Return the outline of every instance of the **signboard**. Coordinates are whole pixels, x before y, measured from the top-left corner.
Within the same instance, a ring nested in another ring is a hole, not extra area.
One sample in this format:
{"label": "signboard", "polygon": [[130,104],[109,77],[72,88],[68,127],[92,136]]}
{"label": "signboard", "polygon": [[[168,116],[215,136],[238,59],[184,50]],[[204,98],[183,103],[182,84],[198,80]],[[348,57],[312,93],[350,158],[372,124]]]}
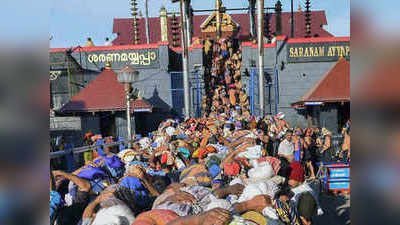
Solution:
{"label": "signboard", "polygon": [[309,105],[313,106],[318,105],[323,105],[323,102],[305,102],[304,105]]}
{"label": "signboard", "polygon": [[159,67],[159,55],[157,47],[156,49],[148,49],[114,50],[107,50],[99,51],[83,52],[81,53],[78,51],[73,52],[72,55],[78,63],[82,61],[82,67],[87,69],[94,70],[98,70],[106,66],[106,62],[111,62],[112,68],[117,69],[125,67],[128,63],[132,68],[154,68]]}
{"label": "signboard", "polygon": [[323,62],[338,61],[340,57],[344,57],[349,59],[350,55],[350,42],[324,42],[320,43],[287,43],[287,60],[289,63],[316,62]]}
{"label": "signboard", "polygon": [[51,131],[62,130],[81,130],[81,121],[80,117],[52,117],[51,115],[50,120],[49,128]]}

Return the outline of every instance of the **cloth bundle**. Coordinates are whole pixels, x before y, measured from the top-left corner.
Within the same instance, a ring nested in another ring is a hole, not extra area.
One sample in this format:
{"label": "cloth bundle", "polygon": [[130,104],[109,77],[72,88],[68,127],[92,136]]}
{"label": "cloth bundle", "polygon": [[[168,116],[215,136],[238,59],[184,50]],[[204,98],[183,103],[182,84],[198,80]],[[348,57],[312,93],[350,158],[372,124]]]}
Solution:
{"label": "cloth bundle", "polygon": [[135,219],[135,218],[128,206],[124,205],[117,205],[106,208],[103,208],[99,210],[96,214],[96,216],[92,224],[93,225],[121,225],[132,224],[132,223]]}
{"label": "cloth bundle", "polygon": [[185,183],[196,184],[207,187],[211,186],[211,180],[210,175],[207,169],[204,165],[199,164],[195,164],[184,170],[182,172],[180,175],[180,182]]}
{"label": "cloth bundle", "polygon": [[126,164],[134,160],[136,155],[136,151],[135,153],[132,149],[127,149],[120,151],[117,155],[121,160],[122,162]]}
{"label": "cloth bundle", "polygon": [[240,172],[241,167],[240,166],[238,163],[232,163],[228,164],[225,164],[224,167],[224,173],[229,176],[237,176]]}
{"label": "cloth bundle", "polygon": [[272,178],[275,174],[275,173],[271,165],[267,162],[263,162],[256,165],[256,166],[248,171],[249,180],[257,181],[260,180],[266,180]]}
{"label": "cloth bundle", "polygon": [[248,184],[243,191],[238,200],[238,202],[244,202],[250,200],[256,196],[259,195],[267,195],[272,198],[274,198],[275,194],[278,192],[279,188],[277,184],[270,180],[269,180],[262,182],[263,181]]}
{"label": "cloth bundle", "polygon": [[177,214],[170,210],[159,209],[155,209],[150,211],[139,214],[136,219],[132,225],[165,225],[169,223],[171,221],[179,217]]}
{"label": "cloth bundle", "polygon": [[248,147],[245,152],[242,152],[237,155],[237,156],[241,158],[244,157],[248,159],[258,159],[262,157],[262,149],[260,145],[256,145],[252,147]]}

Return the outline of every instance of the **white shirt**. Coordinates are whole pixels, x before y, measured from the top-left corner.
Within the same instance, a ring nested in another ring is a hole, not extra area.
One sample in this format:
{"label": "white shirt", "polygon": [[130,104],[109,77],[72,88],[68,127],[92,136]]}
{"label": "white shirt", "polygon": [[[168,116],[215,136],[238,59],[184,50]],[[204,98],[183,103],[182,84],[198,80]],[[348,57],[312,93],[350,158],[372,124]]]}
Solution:
{"label": "white shirt", "polygon": [[284,139],[280,144],[278,150],[278,155],[283,155],[288,156],[293,155],[294,151],[294,146],[292,142],[290,142],[286,139]]}

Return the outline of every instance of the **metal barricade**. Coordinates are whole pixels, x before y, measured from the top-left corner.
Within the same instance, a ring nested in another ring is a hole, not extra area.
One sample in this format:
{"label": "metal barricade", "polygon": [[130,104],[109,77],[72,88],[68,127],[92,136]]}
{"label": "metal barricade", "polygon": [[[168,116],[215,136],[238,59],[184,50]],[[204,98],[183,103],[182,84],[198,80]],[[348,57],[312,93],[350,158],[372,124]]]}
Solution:
{"label": "metal barricade", "polygon": [[92,150],[96,149],[100,147],[111,147],[116,146],[121,144],[125,144],[128,142],[124,141],[126,142],[114,142],[110,144],[98,145],[85,146],[81,147],[72,148],[64,150],[52,152],[50,154],[50,159],[51,159],[63,156],[69,154],[77,154]]}

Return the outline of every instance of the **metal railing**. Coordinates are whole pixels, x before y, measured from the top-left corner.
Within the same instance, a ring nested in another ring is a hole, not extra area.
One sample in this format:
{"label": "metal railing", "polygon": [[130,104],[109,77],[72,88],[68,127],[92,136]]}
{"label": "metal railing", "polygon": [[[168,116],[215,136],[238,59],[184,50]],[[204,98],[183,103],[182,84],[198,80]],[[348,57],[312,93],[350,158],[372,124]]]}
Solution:
{"label": "metal railing", "polygon": [[96,149],[102,146],[103,147],[111,147],[116,146],[122,144],[126,144],[129,142],[127,141],[122,141],[120,142],[114,142],[109,144],[95,145],[86,146],[78,147],[62,150],[57,151],[53,152],[50,152],[50,159],[58,158],[59,157],[69,154],[77,154],[92,150]]}
{"label": "metal railing", "polygon": [[[127,141],[122,141],[118,142],[114,142],[109,144],[95,145],[85,146],[72,148],[70,149],[61,150],[53,152],[50,152],[50,159],[52,159],[60,157],[69,154],[77,154],[96,149],[102,146],[103,148],[106,147],[113,147],[121,144],[125,144],[125,145],[129,142]],[[343,141],[343,135],[339,134],[337,135],[333,135],[332,138],[332,146],[337,152],[339,148],[340,148]]]}

